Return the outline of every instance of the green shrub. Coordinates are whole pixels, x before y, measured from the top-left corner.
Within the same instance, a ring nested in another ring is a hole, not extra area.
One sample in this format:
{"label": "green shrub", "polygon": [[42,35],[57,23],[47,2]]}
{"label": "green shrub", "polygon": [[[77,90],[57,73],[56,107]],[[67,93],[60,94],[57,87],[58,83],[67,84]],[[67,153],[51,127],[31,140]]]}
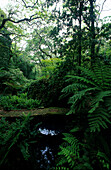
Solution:
{"label": "green shrub", "polygon": [[63,99],[59,100],[60,94],[61,96],[61,90],[68,84],[64,81],[66,80],[66,75],[71,68],[71,65],[66,67],[67,64],[64,62],[62,62],[61,65],[58,66],[53,73],[49,78],[43,78],[39,80],[34,81],[27,87],[25,91],[26,91],[29,98],[37,99],[41,100],[42,104],[46,107],[53,106],[65,107],[68,106],[67,103],[68,97]]}
{"label": "green shrub", "polygon": [[2,106],[4,110],[8,110],[23,109],[31,109],[39,107],[41,102],[40,101],[35,99],[36,100],[32,99],[28,99],[27,97],[27,94],[26,93],[22,94],[24,93],[20,94],[19,96],[13,95],[12,97],[11,95],[7,96],[3,96],[0,98],[0,102],[1,108]]}
{"label": "green shrub", "polygon": [[[58,81],[56,78],[56,80],[52,77],[53,78],[45,79],[38,80],[36,81],[31,83],[29,87],[26,90],[29,98],[37,99],[41,100],[43,106],[47,107],[52,106],[59,106],[63,105],[63,102],[60,101],[59,98],[62,88],[63,83],[62,81]],[[58,84],[59,82],[59,86]]]}

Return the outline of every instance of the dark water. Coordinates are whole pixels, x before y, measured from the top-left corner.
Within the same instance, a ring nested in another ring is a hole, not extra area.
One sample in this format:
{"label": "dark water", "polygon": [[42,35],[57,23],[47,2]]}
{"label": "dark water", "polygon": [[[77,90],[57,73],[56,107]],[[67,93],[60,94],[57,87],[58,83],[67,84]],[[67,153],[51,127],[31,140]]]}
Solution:
{"label": "dark water", "polygon": [[42,117],[42,125],[38,129],[41,135],[40,141],[35,145],[35,148],[33,145],[32,151],[32,155],[34,156],[33,160],[36,160],[33,163],[34,167],[32,168],[39,169],[48,169],[52,168],[56,166],[57,156],[57,154],[59,150],[59,146],[62,142],[62,133],[66,131],[67,129],[67,125],[69,121],[69,120],[62,116],[56,116],[52,115],[54,116],[47,116]]}
{"label": "dark water", "polygon": [[56,157],[59,147],[61,139],[61,132],[58,130],[54,130],[43,128],[44,129],[40,128],[39,129],[40,133],[43,135],[41,139],[37,145],[36,143],[35,147],[33,146],[32,150],[32,154],[33,154],[35,158],[34,157],[35,161],[34,164],[35,170],[38,166],[38,169],[48,169],[53,167],[56,166]]}

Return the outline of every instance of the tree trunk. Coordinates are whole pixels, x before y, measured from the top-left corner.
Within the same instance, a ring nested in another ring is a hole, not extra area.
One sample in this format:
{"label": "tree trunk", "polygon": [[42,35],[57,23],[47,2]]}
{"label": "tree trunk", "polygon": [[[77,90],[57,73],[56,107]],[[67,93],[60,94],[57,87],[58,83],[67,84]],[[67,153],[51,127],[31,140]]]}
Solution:
{"label": "tree trunk", "polygon": [[90,0],[90,14],[91,26],[90,30],[91,42],[91,47],[90,45],[91,51],[91,66],[95,61],[95,25],[94,27],[95,20],[94,7],[93,0]]}
{"label": "tree trunk", "polygon": [[[79,45],[78,43],[78,55],[79,53],[78,60],[78,65],[81,66],[81,54],[82,50],[81,39],[82,38],[81,29],[82,16],[83,2],[80,2],[79,13],[79,28],[78,41]],[[81,71],[80,73],[80,69],[79,68],[78,74],[80,75]]]}

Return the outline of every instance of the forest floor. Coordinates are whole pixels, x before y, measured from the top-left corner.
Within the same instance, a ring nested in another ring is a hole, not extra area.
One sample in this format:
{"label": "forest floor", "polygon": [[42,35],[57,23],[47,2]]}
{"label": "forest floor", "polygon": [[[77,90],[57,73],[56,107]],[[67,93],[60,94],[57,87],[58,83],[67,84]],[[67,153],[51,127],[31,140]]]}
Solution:
{"label": "forest floor", "polygon": [[43,115],[52,114],[50,115],[55,114],[65,114],[69,111],[67,110],[69,109],[65,108],[51,107],[49,108],[42,108],[38,109],[26,110],[28,109],[14,110],[8,111],[0,110],[0,117],[20,117],[24,115],[28,115],[30,113],[31,116]]}

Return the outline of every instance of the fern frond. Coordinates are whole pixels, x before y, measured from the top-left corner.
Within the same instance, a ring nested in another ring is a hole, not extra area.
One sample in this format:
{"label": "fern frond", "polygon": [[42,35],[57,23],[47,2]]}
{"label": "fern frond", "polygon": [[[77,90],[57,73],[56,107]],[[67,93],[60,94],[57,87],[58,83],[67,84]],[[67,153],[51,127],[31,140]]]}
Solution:
{"label": "fern frond", "polygon": [[71,128],[70,132],[78,132],[79,131],[79,127],[76,127],[72,129]]}
{"label": "fern frond", "polygon": [[[63,133],[64,136],[65,136],[65,138],[63,138],[66,142],[69,143],[70,145],[74,146],[74,147],[72,147],[72,150],[74,153],[74,155],[79,157],[79,145],[78,146],[79,142],[78,142],[78,139],[72,135],[68,133]],[[76,146],[76,147],[75,147]]]}
{"label": "fern frond", "polygon": [[108,109],[109,113],[111,113],[111,106],[109,106]]}
{"label": "fern frond", "polygon": [[71,84],[69,85],[64,88],[63,88],[61,92],[67,94],[69,94],[74,93],[74,92],[77,88],[75,84]]}
{"label": "fern frond", "polygon": [[66,137],[63,138],[64,141],[65,139],[65,145],[60,146],[61,151],[57,154],[62,156],[60,162],[57,164],[59,165],[64,162],[65,164],[66,159],[68,163],[71,168],[74,167],[75,163],[75,162],[79,157],[79,143],[78,139],[71,134],[67,133],[62,134]]}
{"label": "fern frond", "polygon": [[98,151],[97,156],[100,162],[101,164],[102,162],[103,168],[104,168],[109,170],[109,166],[110,162],[109,158],[107,157],[105,153]]}
{"label": "fern frond", "polygon": [[58,98],[61,99],[69,95],[70,94],[72,94],[80,88],[83,89],[81,88],[85,88],[88,86],[84,85],[83,85],[79,83],[73,83],[75,84],[71,84],[62,89],[61,93],[62,91],[63,94]]}
{"label": "fern frond", "polygon": [[92,81],[94,84],[95,85],[99,84],[98,83],[98,79],[94,71],[88,69],[83,67],[78,66],[78,67],[84,74],[84,76],[85,74],[87,78],[86,79],[90,80],[88,79],[92,80]]}
{"label": "fern frond", "polygon": [[[60,146],[61,152],[58,153],[58,155],[61,155],[65,157],[68,163],[71,167],[74,166],[74,162],[75,163],[73,159],[74,159],[73,155],[74,155],[72,151],[69,150],[69,148],[65,148],[61,147]],[[60,165],[59,162],[58,165]]]}
{"label": "fern frond", "polygon": [[87,88],[87,86],[79,83],[74,83],[72,84],[71,84],[62,89],[62,91],[60,92],[68,93],[68,94],[73,92],[79,88],[83,89],[81,88]]}
{"label": "fern frond", "polygon": [[99,106],[99,102],[96,102],[88,112],[89,113],[93,113]]}
{"label": "fern frond", "polygon": [[69,113],[66,113],[66,115],[70,115],[74,113],[75,113],[75,109],[73,107],[73,110],[71,105],[71,109],[67,112]]}
{"label": "fern frond", "polygon": [[[76,80],[75,79],[80,81],[81,82],[82,82],[96,86],[96,84],[92,81],[88,80],[87,78],[78,76],[69,75],[66,77],[69,77],[74,80],[72,81]],[[70,79],[69,78],[69,80],[70,80]],[[68,81],[68,80],[67,79],[67,81]]]}
{"label": "fern frond", "polygon": [[103,101],[103,98],[109,96],[111,96],[111,90],[109,91],[102,91],[96,94],[96,96],[93,101],[92,104],[92,105],[96,103],[97,102]]}
{"label": "fern frond", "polygon": [[105,129],[108,128],[107,123],[110,124],[111,124],[111,122],[109,118],[110,118],[109,113],[106,112],[102,109],[98,109],[98,112],[97,112],[93,114],[88,115],[89,121],[90,130],[91,132],[95,132],[96,130],[99,131],[100,131],[101,127]]}
{"label": "fern frond", "polygon": [[99,89],[95,87],[93,88],[88,88],[77,92],[77,94],[75,94],[71,97],[70,98],[68,103],[73,104],[71,103],[75,104],[77,102],[75,101],[81,100],[82,97],[86,95],[87,92],[96,91],[94,90]]}
{"label": "fern frond", "polygon": [[110,96],[111,96],[111,91],[102,91],[98,93],[97,93],[93,100],[91,104],[92,109],[89,110],[89,113],[93,113],[96,109],[97,108],[99,107],[100,102],[103,102],[105,97]]}
{"label": "fern frond", "polygon": [[111,82],[110,84],[111,80],[111,66],[103,65],[94,64],[96,65],[92,67],[94,68],[91,70],[88,69],[83,67],[78,66],[78,67],[87,77],[86,79],[90,80],[88,79],[92,80],[93,83],[97,85],[98,85],[103,88],[107,88],[108,90],[108,86],[110,90],[111,86]]}
{"label": "fern frond", "polygon": [[[77,125],[79,122],[79,126],[81,126],[85,128],[84,123],[87,128],[89,124],[89,128],[85,129],[85,133],[89,136],[90,131],[91,132],[100,132],[102,128],[103,129],[104,129],[108,128],[111,123],[111,66],[109,65],[104,65],[94,63],[96,64],[90,70],[86,68],[81,67],[77,67],[81,70],[81,76],[69,75],[66,77],[69,78],[65,81],[70,84],[61,91],[68,94],[69,93],[73,95],[69,98],[69,104],[71,104],[70,111],[66,114],[78,113],[78,120]],[[88,146],[93,146],[87,142],[91,142],[93,137],[94,137],[94,140],[99,138],[94,136],[94,134],[91,134],[91,138],[89,140],[86,136],[84,139],[85,139],[83,146],[85,143],[87,147],[82,147],[83,154],[82,158],[79,151],[82,145],[78,140],[77,138],[70,134],[64,134],[64,137],[65,145],[61,147],[60,155],[65,159],[66,163],[68,162],[71,169],[93,169],[93,166],[91,162],[91,159],[95,158],[99,157],[101,162],[106,166],[102,166],[108,169],[109,163],[107,158],[104,153],[100,152],[97,155],[97,149],[96,151],[93,157],[93,158],[88,155],[88,150],[92,149]],[[70,132],[76,132],[79,130],[78,128],[79,127],[75,128]],[[108,153],[108,148],[106,152],[105,146],[107,148],[105,145],[102,145],[104,149],[105,153],[107,153]],[[81,121],[85,119],[85,123]],[[98,146],[94,147],[98,149]],[[101,150],[102,152],[102,148],[100,145]],[[104,140],[101,140],[101,144],[102,142]]]}
{"label": "fern frond", "polygon": [[95,73],[99,83],[104,89],[105,87],[105,82],[109,82],[110,84],[111,78],[111,67],[110,66],[102,65],[95,64],[94,69],[93,69]]}

